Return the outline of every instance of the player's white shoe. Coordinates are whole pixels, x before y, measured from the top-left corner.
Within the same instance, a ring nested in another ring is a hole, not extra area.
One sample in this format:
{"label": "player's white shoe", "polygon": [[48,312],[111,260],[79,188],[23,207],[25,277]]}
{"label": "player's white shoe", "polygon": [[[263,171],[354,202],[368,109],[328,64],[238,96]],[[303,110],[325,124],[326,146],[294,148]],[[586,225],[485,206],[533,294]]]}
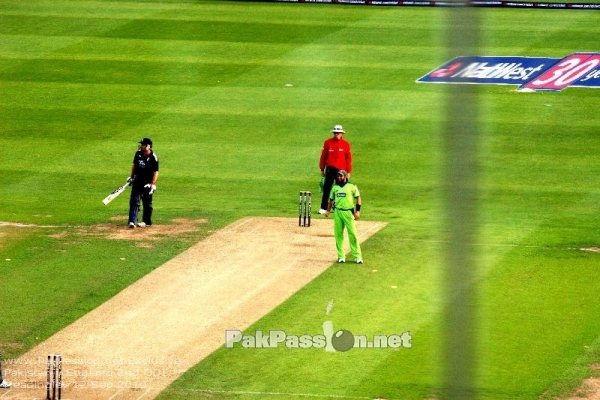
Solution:
{"label": "player's white shoe", "polygon": [[0,381],[0,388],[9,388],[13,385],[11,383],[5,380],[4,379],[1,383]]}
{"label": "player's white shoe", "polygon": [[325,214],[327,211],[324,209],[319,209],[318,214]]}
{"label": "player's white shoe", "polygon": [[135,224],[132,222],[130,222],[128,226],[130,229],[131,229],[135,228]]}
{"label": "player's white shoe", "polygon": [[345,258],[339,258],[338,261],[338,263],[345,263]]}
{"label": "player's white shoe", "polygon": [[362,258],[358,258],[357,260],[356,258],[356,263],[359,264],[363,264],[363,260]]}
{"label": "player's white shoe", "polygon": [[142,228],[145,227],[146,227],[146,223],[144,222],[139,222],[137,225],[137,226]]}

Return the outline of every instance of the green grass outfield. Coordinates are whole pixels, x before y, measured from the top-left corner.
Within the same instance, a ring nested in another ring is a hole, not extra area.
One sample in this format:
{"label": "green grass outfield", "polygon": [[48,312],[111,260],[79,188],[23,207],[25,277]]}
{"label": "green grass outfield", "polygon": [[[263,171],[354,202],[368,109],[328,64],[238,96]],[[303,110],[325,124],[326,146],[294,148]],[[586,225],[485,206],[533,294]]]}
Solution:
{"label": "green grass outfield", "polygon": [[[444,85],[417,84],[414,80],[446,61],[444,9],[339,6],[206,1],[127,1],[2,0],[0,8],[0,221],[58,227],[0,228],[0,345],[8,358],[15,358],[213,231],[245,216],[295,216],[298,190],[317,190],[319,151],[333,124],[342,123],[354,148],[355,170],[352,177],[364,196],[363,219],[386,221],[390,224],[363,245],[365,266],[334,266],[248,330],[282,329],[291,334],[319,334],[325,319],[358,335],[412,333],[412,349],[355,349],[331,354],[320,349],[220,349],[163,392],[161,399],[210,397],[244,399],[356,398],[419,399],[440,394],[442,383],[443,234],[440,180]],[[514,86],[481,86],[481,183],[477,251],[478,335],[476,393],[485,399],[533,399],[567,394],[591,373],[588,364],[600,362],[599,254],[576,249],[600,245],[599,90],[570,88],[558,93],[517,93]],[[482,9],[481,55],[564,56],[579,51],[599,52],[600,11]],[[208,219],[199,232],[167,238],[152,248],[140,248],[133,243],[80,235],[78,228],[111,222],[112,217],[127,213],[127,194],[105,207],[100,201],[127,177],[138,139],[151,136],[161,160],[161,175],[155,200],[155,223],[166,224],[175,218]],[[324,313],[331,298],[335,304],[329,316]]]}

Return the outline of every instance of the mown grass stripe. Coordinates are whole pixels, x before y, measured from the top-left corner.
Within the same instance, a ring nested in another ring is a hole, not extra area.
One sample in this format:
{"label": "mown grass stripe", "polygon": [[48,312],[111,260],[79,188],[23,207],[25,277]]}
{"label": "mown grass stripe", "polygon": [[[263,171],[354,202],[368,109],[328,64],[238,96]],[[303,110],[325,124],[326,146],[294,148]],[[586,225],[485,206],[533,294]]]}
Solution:
{"label": "mown grass stripe", "polygon": [[[244,88],[212,87],[198,88],[186,86],[146,85],[117,85],[62,83],[39,83],[3,82],[3,88],[7,96],[0,100],[0,105],[11,107],[26,107],[42,98],[46,102],[38,106],[44,109],[60,109],[112,111],[121,111],[125,110],[139,112],[146,111],[191,114],[197,113],[243,115],[249,114],[266,115],[286,115],[290,116],[306,113],[315,116],[328,114],[327,106],[332,104],[333,89],[294,89],[285,87],[285,81],[281,81],[281,88],[270,88],[250,87]],[[352,89],[340,91],[345,95],[333,98],[333,104],[346,110],[339,113],[339,118],[350,117],[372,118],[377,116],[403,118],[420,105],[410,100],[419,96],[418,92],[402,92],[386,90],[370,91]],[[381,105],[393,105],[382,110]],[[370,97],[370,102],[364,102],[365,97]],[[250,103],[247,98],[252,98],[256,100]]]}
{"label": "mown grass stripe", "polygon": [[[423,74],[429,66],[423,59],[435,59],[430,47],[422,46],[418,47],[412,46],[411,51],[420,55],[420,60],[405,60],[402,55],[409,47],[398,45],[395,52],[391,52],[389,47],[373,45],[340,45],[314,44],[299,46],[295,45],[222,42],[195,42],[162,40],[116,39],[64,37],[54,37],[52,41],[38,36],[16,35],[0,35],[0,55],[5,58],[31,60],[41,59],[56,60],[76,60],[164,62],[176,62],[194,64],[204,64],[227,63],[233,65],[261,64],[267,66],[306,67],[349,67],[376,68],[401,70],[409,68],[423,68]],[[369,53],[369,59],[364,60],[363,53]]]}

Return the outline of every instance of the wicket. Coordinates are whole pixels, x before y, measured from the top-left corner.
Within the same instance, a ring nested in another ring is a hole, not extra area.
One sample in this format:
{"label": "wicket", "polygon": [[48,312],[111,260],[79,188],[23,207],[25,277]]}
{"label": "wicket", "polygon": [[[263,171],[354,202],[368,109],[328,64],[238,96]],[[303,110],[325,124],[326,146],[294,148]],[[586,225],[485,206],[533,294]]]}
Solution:
{"label": "wicket", "polygon": [[[49,354],[47,362],[47,380],[46,384],[47,394],[47,400],[60,400],[62,392],[62,355],[53,354]],[[57,395],[57,390],[58,392],[58,398]]]}
{"label": "wicket", "polygon": [[309,227],[311,224],[312,195],[310,191],[300,191],[299,204],[299,213],[298,226],[304,226]]}

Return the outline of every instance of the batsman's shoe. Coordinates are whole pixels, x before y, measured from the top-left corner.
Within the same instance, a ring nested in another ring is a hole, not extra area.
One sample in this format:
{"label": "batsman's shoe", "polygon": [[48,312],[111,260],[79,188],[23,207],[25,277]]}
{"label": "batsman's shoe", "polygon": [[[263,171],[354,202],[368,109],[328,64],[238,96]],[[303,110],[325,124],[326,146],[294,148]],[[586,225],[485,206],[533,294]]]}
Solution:
{"label": "batsman's shoe", "polygon": [[128,229],[132,229],[135,228],[135,224],[136,223],[130,222],[128,226],[130,228]]}
{"label": "batsman's shoe", "polygon": [[357,260],[356,258],[356,263],[359,264],[363,264],[363,260],[362,258],[358,258]]}
{"label": "batsman's shoe", "polygon": [[339,258],[338,261],[338,263],[345,263],[345,258]]}
{"label": "batsman's shoe", "polygon": [[144,222],[140,222],[136,225],[139,227],[146,227],[146,223]]}
{"label": "batsman's shoe", "polygon": [[5,380],[4,379],[1,383],[0,381],[0,388],[9,388],[13,385],[11,383]]}
{"label": "batsman's shoe", "polygon": [[325,214],[327,211],[324,209],[319,209],[318,214]]}

